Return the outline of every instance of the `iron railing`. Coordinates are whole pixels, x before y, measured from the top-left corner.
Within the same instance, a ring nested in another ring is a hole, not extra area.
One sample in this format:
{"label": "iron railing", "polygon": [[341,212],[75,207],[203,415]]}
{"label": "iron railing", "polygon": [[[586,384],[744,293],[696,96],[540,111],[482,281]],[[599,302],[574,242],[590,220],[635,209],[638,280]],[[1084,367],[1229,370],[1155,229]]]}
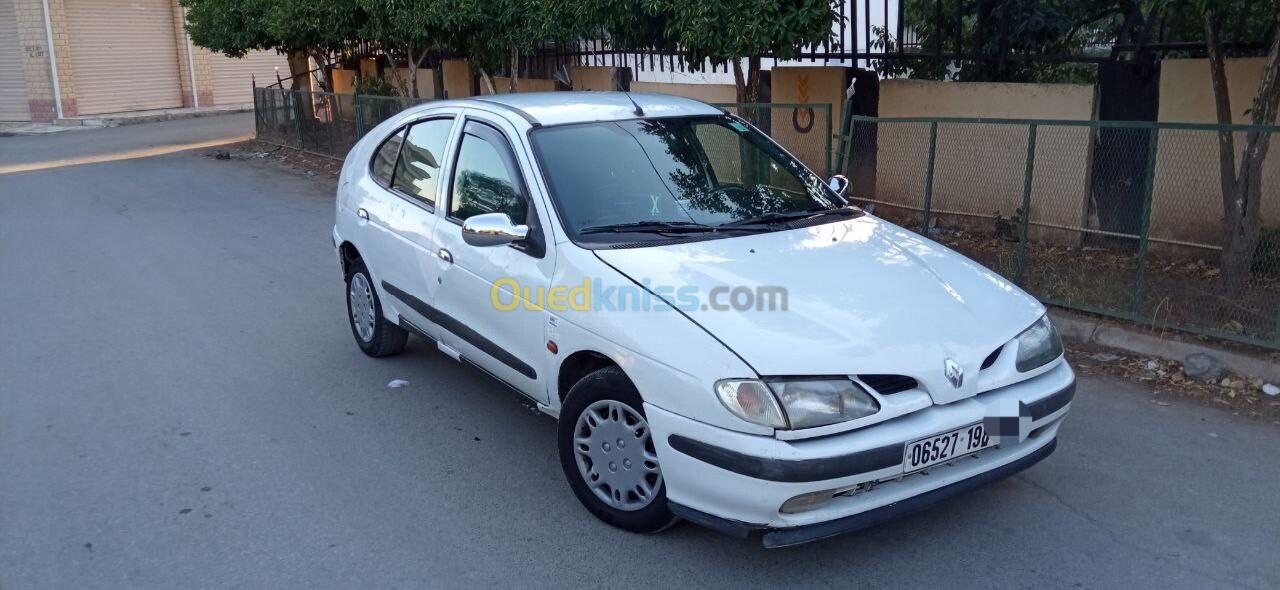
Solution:
{"label": "iron railing", "polygon": [[1249,133],[1264,133],[1280,141],[1280,127],[1138,122],[869,117],[846,116],[838,139],[837,168],[850,177],[852,199],[880,216],[927,235],[1002,274],[1047,303],[1107,315],[1162,328],[1172,328],[1280,350],[1280,157],[1274,150],[1262,169],[1260,238],[1251,250],[1252,265],[1241,281],[1228,281],[1222,269],[1224,199],[1219,178],[1219,131],[1232,133],[1238,154]]}

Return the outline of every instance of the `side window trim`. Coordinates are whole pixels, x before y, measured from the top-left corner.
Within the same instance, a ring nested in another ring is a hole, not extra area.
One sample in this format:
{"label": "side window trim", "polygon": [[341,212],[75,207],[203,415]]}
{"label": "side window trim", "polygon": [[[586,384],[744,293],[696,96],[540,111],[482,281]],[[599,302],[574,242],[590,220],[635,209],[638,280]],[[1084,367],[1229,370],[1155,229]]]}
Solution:
{"label": "side window trim", "polygon": [[481,119],[469,116],[463,119],[461,133],[452,153],[453,166],[451,170],[445,206],[446,219],[460,226],[463,221],[452,214],[452,203],[454,196],[457,177],[457,164],[466,136],[471,135],[483,141],[490,141],[490,139],[467,131],[467,125],[473,122],[493,133],[502,140],[502,144],[494,146],[502,155],[506,163],[512,167],[520,198],[524,200],[528,211],[532,213],[532,206],[523,172],[520,167],[518,158],[515,154],[513,145],[508,136],[495,126]]}
{"label": "side window trim", "polygon": [[[508,135],[494,124],[481,118],[465,114],[460,120],[456,143],[451,153],[448,185],[446,193],[446,200],[442,203],[445,220],[461,227],[463,221],[451,214],[455,185],[457,178],[457,165],[467,134],[467,125],[473,122],[488,130],[501,139],[502,143],[497,147],[512,168],[520,198],[524,201],[526,209],[526,219],[522,221],[530,227],[529,237],[525,240],[506,245],[532,257],[541,259],[545,256],[546,248],[536,205],[529,191],[529,185],[515,150],[515,144]],[[470,134],[482,140],[487,140],[479,135]]]}
{"label": "side window trim", "polygon": [[[409,132],[412,127],[422,123],[438,120],[452,120],[455,127],[459,117],[451,112],[437,115],[430,115],[410,121],[398,128],[396,133],[403,132],[404,136],[397,151],[396,159],[392,167],[391,182],[385,186],[375,178],[375,183],[394,195],[417,206],[422,208],[429,212],[434,213],[436,209],[435,203],[427,203],[417,196],[408,194],[394,186],[395,173],[399,166],[400,160],[404,150],[404,146],[408,141]],[[453,134],[453,127],[446,138],[446,149]],[[373,160],[371,158],[370,165],[372,171]],[[374,160],[377,156],[377,150],[375,150]],[[388,135],[388,140],[395,134]],[[437,203],[439,200],[439,194],[437,194]]]}

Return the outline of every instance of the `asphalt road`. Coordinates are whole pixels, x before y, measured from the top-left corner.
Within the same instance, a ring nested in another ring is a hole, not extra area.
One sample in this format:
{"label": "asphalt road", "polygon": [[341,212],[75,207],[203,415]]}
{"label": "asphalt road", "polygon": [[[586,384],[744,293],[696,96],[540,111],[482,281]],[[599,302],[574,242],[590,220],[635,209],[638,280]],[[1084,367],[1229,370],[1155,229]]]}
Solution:
{"label": "asphalt road", "polygon": [[[1142,387],[1113,379],[1083,378],[1056,455],[1011,479],[879,528],[800,548],[770,551],[684,523],[656,537],[619,532],[594,520],[573,498],[556,463],[553,420],[533,413],[502,387],[414,341],[404,356],[376,361],[358,352],[344,319],[343,291],[330,243],[332,182],[281,171],[264,162],[217,161],[197,151],[0,175],[0,588],[151,587],[621,586],[657,588],[693,586],[1139,588],[1280,588],[1280,429],[1193,405],[1156,406]],[[250,123],[243,115],[26,138],[0,138],[0,165],[241,135]],[[412,382],[403,390],[385,387],[396,377]]]}

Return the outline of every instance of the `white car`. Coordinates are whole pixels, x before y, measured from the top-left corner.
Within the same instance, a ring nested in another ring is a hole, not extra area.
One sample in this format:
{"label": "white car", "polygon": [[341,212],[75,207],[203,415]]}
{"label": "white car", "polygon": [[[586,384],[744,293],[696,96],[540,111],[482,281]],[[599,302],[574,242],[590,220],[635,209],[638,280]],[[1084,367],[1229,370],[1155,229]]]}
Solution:
{"label": "white car", "polygon": [[1009,281],[944,247],[846,204],[842,176],[826,182],[744,120],[700,102],[665,95],[554,92],[437,101],[406,110],[376,127],[349,152],[340,176],[333,239],[346,281],[351,327],[359,348],[374,358],[399,353],[410,333],[429,339],[445,354],[483,370],[559,419],[558,442],[563,471],[576,497],[598,518],[629,531],[657,532],[681,518],[741,537],[760,533],[766,546],[794,545],[872,525],[1025,469],[1052,453],[1076,383],[1044,307]]}

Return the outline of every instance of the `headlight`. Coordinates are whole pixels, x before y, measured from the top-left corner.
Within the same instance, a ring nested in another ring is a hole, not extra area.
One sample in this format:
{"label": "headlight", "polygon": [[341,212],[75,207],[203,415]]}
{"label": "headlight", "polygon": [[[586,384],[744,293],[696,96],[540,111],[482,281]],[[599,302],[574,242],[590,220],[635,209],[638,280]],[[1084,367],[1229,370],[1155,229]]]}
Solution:
{"label": "headlight", "polygon": [[857,384],[846,378],[815,380],[776,380],[768,383],[781,402],[792,429],[800,429],[827,425],[856,419],[876,413],[880,408],[878,402]]}
{"label": "headlight", "polygon": [[800,429],[827,425],[855,419],[876,413],[880,408],[878,402],[859,386],[846,378],[825,379],[779,379],[766,382],[752,379],[731,379],[717,382],[715,389],[721,403],[733,413],[749,422],[776,428]]}
{"label": "headlight", "polygon": [[1017,350],[1016,369],[1020,372],[1026,372],[1042,366],[1057,358],[1063,354],[1062,342],[1047,315],[1041,317],[1038,321],[1019,335],[1016,339],[1018,345]]}

